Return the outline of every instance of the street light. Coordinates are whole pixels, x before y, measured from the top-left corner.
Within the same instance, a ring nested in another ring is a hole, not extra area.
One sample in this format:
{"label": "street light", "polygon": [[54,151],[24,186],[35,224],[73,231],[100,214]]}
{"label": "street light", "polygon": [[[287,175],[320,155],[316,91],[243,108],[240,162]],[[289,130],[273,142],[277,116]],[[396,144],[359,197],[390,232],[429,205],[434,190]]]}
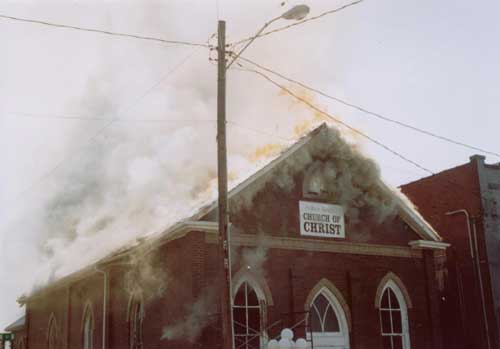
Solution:
{"label": "street light", "polygon": [[308,14],[310,10],[308,6],[306,5],[297,5],[292,8],[281,15],[281,18],[288,20],[301,20],[305,18]]}
{"label": "street light", "polygon": [[296,5],[281,15],[276,17],[264,24],[264,25],[247,43],[234,57],[227,66],[227,70],[234,62],[251,43],[260,36],[261,33],[270,25],[274,22],[280,19],[291,20],[301,20],[306,17],[310,10],[307,5]]}
{"label": "street light", "polygon": [[231,270],[230,251],[230,237],[228,231],[227,196],[227,161],[226,138],[226,71],[249,45],[272,23],[280,19],[293,20],[302,20],[309,12],[309,7],[305,5],[297,5],[278,17],[271,20],[262,27],[233,58],[226,66],[225,21],[218,21],[218,69],[217,124],[218,177],[218,211],[220,266],[220,270],[224,270],[223,289],[221,295],[222,339],[222,349],[232,349],[234,345],[232,311]]}

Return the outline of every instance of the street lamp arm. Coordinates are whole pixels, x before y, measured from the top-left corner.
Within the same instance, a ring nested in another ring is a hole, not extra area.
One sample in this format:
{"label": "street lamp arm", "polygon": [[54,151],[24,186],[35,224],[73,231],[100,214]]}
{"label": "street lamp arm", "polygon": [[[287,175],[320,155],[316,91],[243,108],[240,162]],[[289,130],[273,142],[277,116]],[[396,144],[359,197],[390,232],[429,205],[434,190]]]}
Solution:
{"label": "street lamp arm", "polygon": [[239,52],[235,54],[231,61],[227,64],[226,69],[226,70],[230,68],[230,67],[239,57],[252,43],[254,41],[255,41],[266,28],[274,22],[281,18],[282,18],[282,16],[278,16],[264,24],[264,26],[253,36]]}

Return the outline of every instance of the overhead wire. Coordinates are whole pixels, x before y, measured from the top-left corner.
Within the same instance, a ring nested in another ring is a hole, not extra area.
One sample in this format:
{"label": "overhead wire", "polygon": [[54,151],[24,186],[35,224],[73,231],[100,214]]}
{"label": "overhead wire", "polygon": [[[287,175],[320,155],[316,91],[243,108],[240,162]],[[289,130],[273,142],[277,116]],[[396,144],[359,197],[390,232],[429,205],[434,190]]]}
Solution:
{"label": "overhead wire", "polygon": [[[106,121],[111,120],[108,118],[99,117],[83,116],[78,116],[54,114],[38,114],[19,112],[9,111],[5,114],[17,115],[25,118],[40,119],[56,119],[92,121]],[[172,119],[154,118],[144,119],[114,118],[115,122],[119,123],[123,122],[125,123],[158,122],[158,123],[165,122],[215,122],[215,119]]]}
{"label": "overhead wire", "polygon": [[355,133],[367,139],[382,148],[391,153],[395,156],[432,175],[436,174],[433,171],[427,168],[408,158],[402,154],[381,142],[361,131],[321,109],[309,101],[303,98],[289,89],[283,85],[277,82],[265,74],[260,71],[248,68],[244,67],[236,70],[251,72],[256,74],[260,76],[275,86],[279,88],[284,92],[288,94],[315,111],[333,121],[345,127]]}
{"label": "overhead wire", "polygon": [[243,125],[231,120],[227,120],[227,123],[241,129],[243,129],[256,133],[268,136],[274,138],[278,138],[284,141],[289,142],[294,140],[290,138],[286,138],[275,133],[272,133],[260,130]]}
{"label": "overhead wire", "polygon": [[[67,115],[45,114],[36,114],[20,112],[13,112],[9,111],[7,114],[19,115],[25,117],[37,119],[43,119],[47,118],[52,119],[66,119],[73,120],[96,121],[103,121],[108,119],[95,117],[71,116]],[[216,122],[216,119],[165,119],[159,118],[157,119],[117,119],[116,122],[137,123],[147,122],[158,123],[172,123],[195,122]],[[236,128],[267,136],[271,138],[279,139],[285,142],[291,142],[295,140],[294,138],[287,138],[279,134],[258,129],[247,126],[235,121],[227,119],[227,124]],[[417,174],[416,172],[388,166],[387,167],[402,172]]]}
{"label": "overhead wire", "polygon": [[[23,117],[35,119],[56,119],[84,121],[105,121],[109,120],[108,118],[94,117],[78,116],[54,114],[38,114],[19,112],[8,111],[6,114],[17,115]],[[115,123],[139,123],[146,122],[157,123],[172,123],[195,122],[216,122],[216,119],[165,119],[161,118],[137,119],[115,118]],[[284,141],[293,141],[293,138],[286,138],[278,134],[264,131],[250,127],[244,125],[232,120],[227,120],[226,123],[235,127],[271,137],[280,139]]]}
{"label": "overhead wire", "polygon": [[[266,80],[286,93],[290,95],[299,101],[320,114],[347,128],[353,132],[365,138],[401,159],[411,164],[417,168],[428,173],[432,176],[437,174],[437,173],[429,169],[410,159],[379,141],[346,123],[321,109],[284,86],[275,81],[265,74],[254,69],[250,69],[243,66],[239,63],[236,63],[242,68],[232,68],[235,70],[250,72],[258,75]],[[463,185],[454,181],[449,179],[445,179],[444,183],[451,185],[456,188],[464,189]],[[479,193],[473,193],[481,202],[483,199]]]}
{"label": "overhead wire", "polygon": [[320,90],[297,80],[293,79],[255,62],[247,58],[240,56],[239,59],[255,66],[263,70],[301,87],[316,93],[326,98],[333,100],[351,108],[361,111],[362,113],[370,115],[382,120],[401,126],[428,136],[460,146],[476,151],[495,156],[500,158],[500,153],[474,146],[445,136],[439,135],[433,132],[402,122],[376,112],[371,111],[363,107],[334,96],[328,94]]}
{"label": "overhead wire", "polygon": [[326,11],[316,16],[309,17],[303,20],[298,21],[285,26],[281,27],[249,37],[240,40],[235,42],[230,43],[226,46],[231,46],[236,45],[262,37],[270,35],[278,32],[283,31],[296,26],[301,25],[308,22],[319,19],[325,16],[336,13],[348,8],[357,5],[365,0],[357,0],[352,2],[331,10]]}
{"label": "overhead wire", "polygon": [[158,42],[168,44],[190,46],[205,47],[209,47],[208,45],[203,43],[199,43],[177,40],[172,40],[149,36],[145,36],[134,34],[124,33],[98,29],[58,23],[55,23],[41,20],[24,18],[18,17],[2,14],[0,14],[0,19],[10,20],[35,24],[65,29],[75,30],[96,33],[108,35],[112,36],[132,38],[137,39]]}

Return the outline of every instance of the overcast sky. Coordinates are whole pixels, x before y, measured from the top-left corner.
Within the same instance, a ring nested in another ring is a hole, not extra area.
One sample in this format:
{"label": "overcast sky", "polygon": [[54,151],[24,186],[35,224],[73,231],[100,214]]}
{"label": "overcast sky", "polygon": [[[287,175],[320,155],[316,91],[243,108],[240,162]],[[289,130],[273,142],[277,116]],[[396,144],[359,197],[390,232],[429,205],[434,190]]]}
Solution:
{"label": "overcast sky", "polygon": [[[108,183],[121,180],[121,166],[134,156],[134,163],[123,168],[132,179],[123,186],[141,186],[145,178],[163,178],[154,166],[165,168],[168,155],[172,164],[167,173],[175,172],[176,164],[190,168],[192,162],[199,160],[208,172],[215,166],[214,124],[216,83],[215,68],[208,60],[207,50],[80,32],[0,19],[0,141],[2,158],[0,176],[0,329],[20,315],[14,298],[32,287],[36,280],[34,267],[57,255],[53,241],[46,247],[52,233],[42,224],[54,194],[71,190],[66,184],[77,181],[106,175]],[[332,95],[389,117],[465,143],[499,153],[500,105],[500,5],[499,1],[431,0],[408,1],[394,0],[366,0],[360,4],[333,15],[257,40],[247,51],[247,57]],[[204,42],[216,31],[217,17],[227,20],[228,42],[250,35],[293,3],[280,7],[281,0],[211,0],[117,1],[4,1],[0,2],[0,14],[185,41]],[[230,170],[241,176],[250,168],[243,159],[263,145],[295,137],[294,127],[310,120],[312,113],[291,100],[263,79],[246,72],[230,71],[228,78],[228,118],[240,126],[229,125]],[[468,161],[469,156],[477,152],[431,138],[380,120],[327,99],[300,91],[322,108],[435,173]],[[379,163],[384,179],[395,186],[429,175],[367,140],[356,138],[356,142]],[[307,0],[312,16],[350,2],[337,0]],[[176,185],[186,187],[179,194],[189,193],[203,179],[185,180],[191,172],[176,175]],[[131,119],[164,119],[170,122],[118,122],[106,128],[108,120],[117,117]],[[137,149],[162,133],[170,138],[147,145],[148,150],[137,154]],[[143,155],[156,152],[151,144],[170,149],[160,157]],[[101,118],[106,120],[67,119],[74,116]],[[487,162],[499,162],[500,158],[488,155]],[[132,148],[116,156],[116,149]],[[92,174],[93,167],[105,171]],[[138,198],[135,191],[130,200]]]}

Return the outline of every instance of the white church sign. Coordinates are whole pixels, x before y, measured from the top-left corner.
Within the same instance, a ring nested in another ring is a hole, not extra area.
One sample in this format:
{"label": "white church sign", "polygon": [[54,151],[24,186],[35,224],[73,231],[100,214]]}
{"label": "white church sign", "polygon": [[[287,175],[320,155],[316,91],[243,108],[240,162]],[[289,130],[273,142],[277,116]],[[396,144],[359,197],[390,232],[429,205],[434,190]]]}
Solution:
{"label": "white church sign", "polygon": [[299,201],[300,221],[300,234],[304,236],[309,236],[335,238],[345,238],[345,234],[344,211],[342,206],[337,205],[304,201]]}

